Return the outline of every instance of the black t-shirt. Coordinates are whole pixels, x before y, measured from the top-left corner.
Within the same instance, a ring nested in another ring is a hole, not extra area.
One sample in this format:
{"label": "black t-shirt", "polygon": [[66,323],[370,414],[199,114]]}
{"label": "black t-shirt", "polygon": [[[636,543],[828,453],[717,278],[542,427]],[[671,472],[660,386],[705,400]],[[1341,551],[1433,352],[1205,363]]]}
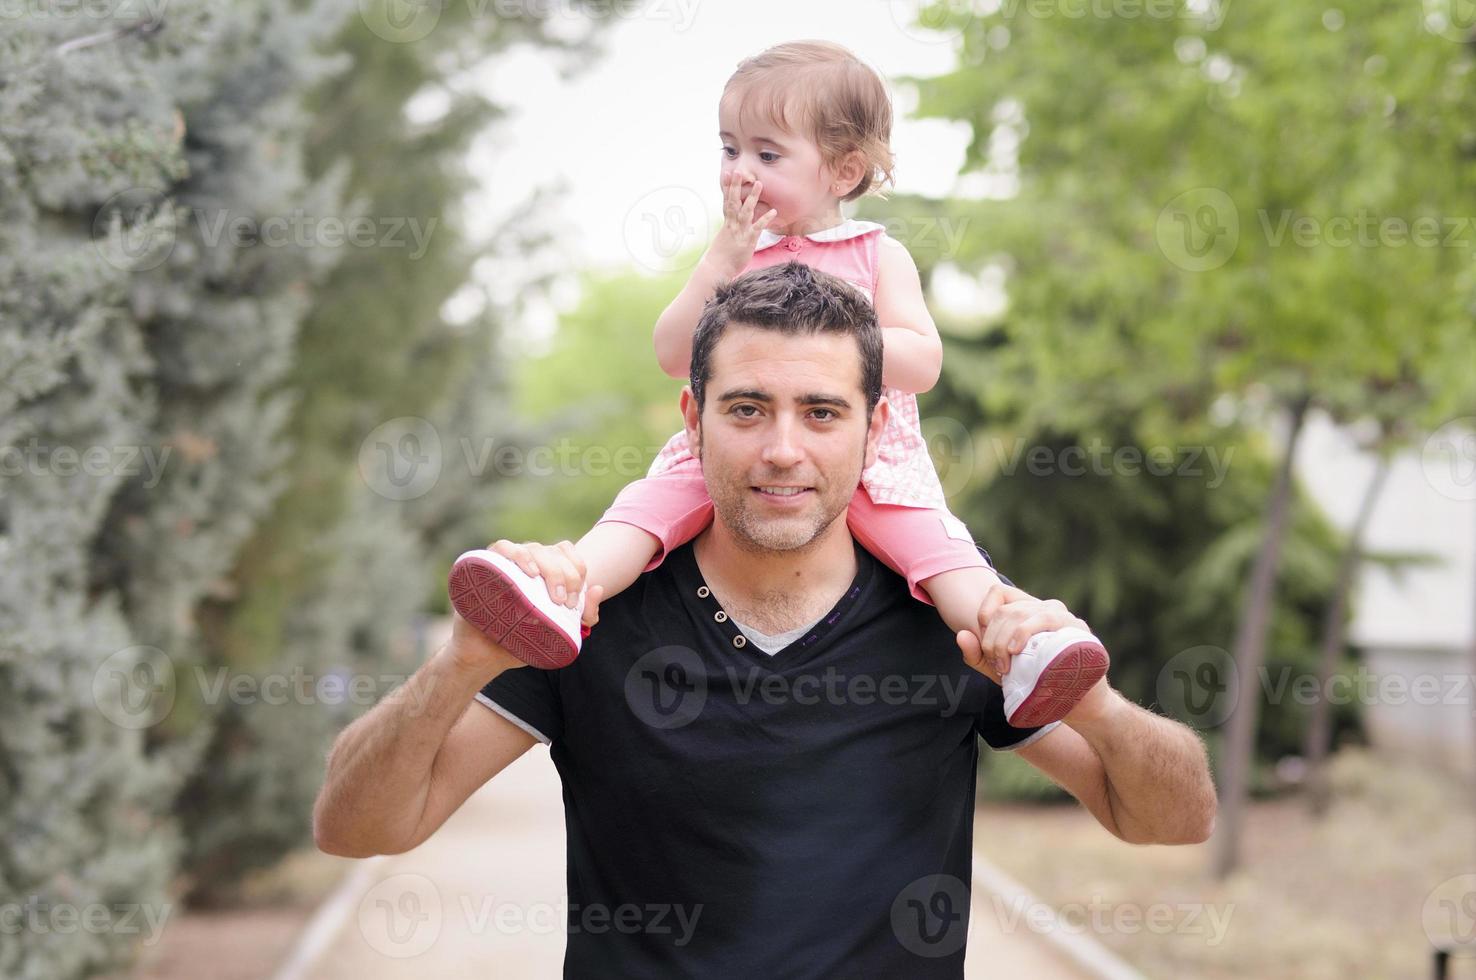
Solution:
{"label": "black t-shirt", "polygon": [[967,930],[978,734],[993,748],[1017,748],[1039,731],[1008,726],[1000,686],[964,664],[951,633],[934,608],[910,597],[905,581],[857,545],[858,576],[840,601],[803,636],[772,656],[749,642],[706,588],[689,543],[601,607],[600,620],[575,663],[561,670],[513,669],[498,676],[477,696],[548,742],[563,785],[567,835],[568,935],[564,975],[568,978],[786,978],[855,977],[960,978]]}

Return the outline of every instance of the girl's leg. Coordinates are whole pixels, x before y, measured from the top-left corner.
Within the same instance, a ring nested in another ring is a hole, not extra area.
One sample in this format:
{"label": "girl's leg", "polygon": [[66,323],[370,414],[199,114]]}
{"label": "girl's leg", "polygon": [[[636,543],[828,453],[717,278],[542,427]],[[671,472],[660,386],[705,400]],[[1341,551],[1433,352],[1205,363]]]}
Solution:
{"label": "girl's leg", "polygon": [[848,524],[855,538],[870,552],[907,580],[913,597],[936,606],[941,617],[955,633],[962,630],[983,634],[978,614],[986,592],[1000,580],[978,550],[962,521],[945,512],[875,503],[864,487],[859,487],[848,509]]}
{"label": "girl's leg", "polygon": [[656,535],[632,524],[603,518],[575,544],[575,549],[586,564],[586,587],[603,586],[603,598],[607,599],[632,585],[648,564],[662,549],[661,541]]}
{"label": "girl's leg", "polygon": [[603,585],[603,602],[631,585],[643,573],[659,566],[667,553],[696,537],[712,520],[713,509],[698,460],[688,457],[658,476],[641,479],[626,486],[598,522],[574,547],[586,563],[586,586]]}
{"label": "girl's leg", "polygon": [[[582,607],[560,595],[562,585],[550,592],[547,583],[506,557],[486,548],[464,553],[453,565],[448,584],[452,603],[458,614],[517,658],[536,667],[555,670],[572,662],[582,650],[582,636],[590,627],[581,623]],[[643,570],[657,567],[668,550],[690,540],[711,520],[712,506],[696,460],[689,467],[679,463],[661,475],[639,480],[625,487],[600,522],[574,546],[586,565],[585,588],[601,585],[606,599],[630,586]]]}
{"label": "girl's leg", "polygon": [[[978,551],[962,522],[942,511],[874,504],[864,487],[859,488],[848,513],[848,523],[857,541],[907,579],[914,597],[933,603],[953,631],[968,630],[982,636],[985,624],[978,615],[987,591],[999,580]],[[980,667],[1003,688],[1006,719],[1018,727],[1036,727],[1061,719],[1105,673],[1110,659],[1098,638],[1083,629],[1065,628],[1035,634],[1008,662],[1002,679],[987,662]]]}

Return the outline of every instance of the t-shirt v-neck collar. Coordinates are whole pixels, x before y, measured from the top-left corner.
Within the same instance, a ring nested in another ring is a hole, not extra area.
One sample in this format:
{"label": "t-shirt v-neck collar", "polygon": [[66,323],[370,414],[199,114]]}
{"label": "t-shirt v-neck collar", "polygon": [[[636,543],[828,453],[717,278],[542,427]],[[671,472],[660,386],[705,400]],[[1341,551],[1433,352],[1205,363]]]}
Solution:
{"label": "t-shirt v-neck collar", "polygon": [[790,644],[771,654],[759,648],[743,633],[723,608],[704,579],[695,557],[694,542],[689,542],[669,554],[683,602],[697,614],[697,618],[721,638],[728,649],[734,649],[776,670],[802,660],[828,645],[828,639],[837,625],[854,606],[873,580],[875,559],[852,539],[857,561],[857,572],[849,587],[829,610],[811,625],[810,629]]}

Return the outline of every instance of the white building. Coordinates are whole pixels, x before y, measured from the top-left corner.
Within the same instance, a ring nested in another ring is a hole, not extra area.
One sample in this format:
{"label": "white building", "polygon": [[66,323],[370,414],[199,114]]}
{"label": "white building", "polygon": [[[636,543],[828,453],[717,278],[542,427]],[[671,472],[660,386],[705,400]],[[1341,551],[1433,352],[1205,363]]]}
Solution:
{"label": "white building", "polygon": [[[1349,641],[1363,652],[1368,674],[1342,693],[1365,700],[1369,733],[1378,746],[1398,751],[1418,751],[1444,766],[1476,770],[1476,693],[1472,651],[1476,644],[1476,418],[1466,418],[1442,427],[1423,445],[1397,457],[1368,529],[1364,547],[1369,551],[1427,552],[1439,558],[1439,565],[1413,568],[1395,577],[1382,568],[1365,566],[1358,582]],[[1309,419],[1298,454],[1297,472],[1302,485],[1341,530],[1349,529],[1375,466],[1372,456],[1359,450],[1349,434],[1318,413]]]}

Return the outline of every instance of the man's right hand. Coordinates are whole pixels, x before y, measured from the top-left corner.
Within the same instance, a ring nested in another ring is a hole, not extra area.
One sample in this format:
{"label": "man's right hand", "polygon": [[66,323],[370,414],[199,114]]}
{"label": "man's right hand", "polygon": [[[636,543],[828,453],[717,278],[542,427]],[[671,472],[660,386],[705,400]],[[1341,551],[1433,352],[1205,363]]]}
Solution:
{"label": "man's right hand", "polygon": [[[551,596],[571,608],[575,608],[587,574],[587,568],[571,542],[564,540],[553,546],[534,542],[516,543],[501,538],[487,547],[517,563],[523,572],[531,576],[543,578]],[[494,673],[525,665],[453,610],[452,651],[457,660],[469,667]],[[598,607],[603,595],[602,586],[594,585],[587,590],[581,621],[591,628],[598,620]]]}

